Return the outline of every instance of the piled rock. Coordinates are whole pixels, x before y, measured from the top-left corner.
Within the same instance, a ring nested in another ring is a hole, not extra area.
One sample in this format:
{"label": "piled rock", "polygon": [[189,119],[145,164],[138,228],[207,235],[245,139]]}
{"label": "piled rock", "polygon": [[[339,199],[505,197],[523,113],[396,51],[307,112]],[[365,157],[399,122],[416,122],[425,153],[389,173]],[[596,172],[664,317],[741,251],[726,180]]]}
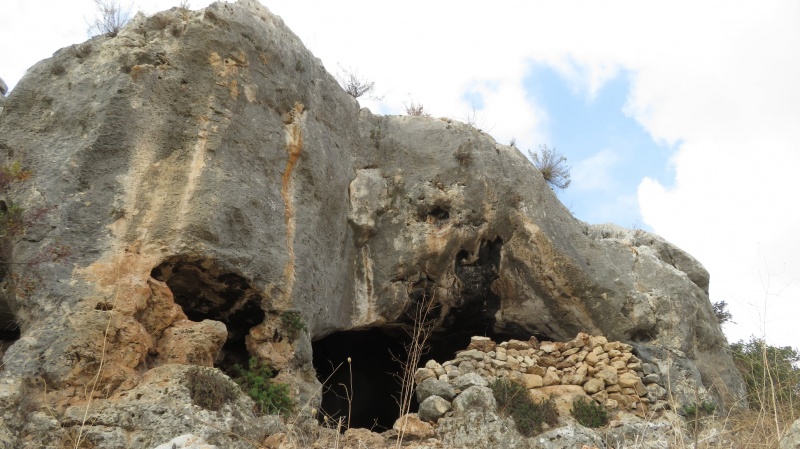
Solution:
{"label": "piled rock", "polygon": [[449,411],[451,400],[471,386],[486,386],[497,378],[507,378],[526,387],[534,399],[563,395],[587,395],[611,410],[623,410],[642,415],[653,405],[659,408],[666,393],[657,366],[643,363],[633,352],[632,346],[618,341],[609,342],[605,337],[579,333],[574,340],[566,342],[540,342],[534,337],[527,341],[512,340],[498,344],[486,337],[473,337],[467,350],[458,352],[455,359],[440,364],[432,360],[416,371],[417,397],[420,402],[420,419],[434,421]]}

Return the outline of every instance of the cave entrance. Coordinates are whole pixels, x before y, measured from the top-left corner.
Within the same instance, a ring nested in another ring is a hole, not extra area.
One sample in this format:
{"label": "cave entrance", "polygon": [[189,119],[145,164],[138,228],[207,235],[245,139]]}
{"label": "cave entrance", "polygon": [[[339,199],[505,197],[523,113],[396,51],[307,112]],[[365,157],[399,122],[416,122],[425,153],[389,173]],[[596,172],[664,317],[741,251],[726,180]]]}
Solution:
{"label": "cave entrance", "polygon": [[323,384],[322,401],[320,415],[321,421],[326,416],[334,421],[341,418],[346,429],[349,421],[349,427],[374,429],[379,432],[391,428],[394,422],[399,416],[400,379],[401,365],[398,359],[403,360],[405,356],[404,344],[408,341],[404,331],[398,328],[373,328],[365,330],[358,330],[338,332],[312,343],[313,363],[318,378]]}
{"label": "cave entrance", "polygon": [[[411,341],[407,330],[411,326],[413,313],[406,313],[398,323],[375,328],[337,332],[312,343],[313,363],[319,381],[323,383],[321,418],[327,416],[334,421],[343,419],[344,428],[367,428],[379,431],[390,428],[399,416],[398,398],[401,387],[402,371],[401,361],[406,359],[406,345]],[[439,318],[439,324],[428,339],[428,348],[420,359],[419,368],[432,359],[440,363],[455,359],[455,352],[467,349],[472,336],[486,336],[497,342],[513,339],[527,341],[532,335],[541,339],[550,340],[544,333],[534,332],[517,325],[507,323],[499,329],[496,322],[496,314],[500,308],[501,298],[491,290],[492,283],[497,280],[503,242],[499,237],[482,243],[476,255],[461,250],[455,262],[455,274],[459,279],[461,287],[457,304],[449,308],[445,317],[438,317],[445,309],[440,305],[434,306],[431,313]],[[433,294],[435,282],[424,277],[411,287],[409,310]],[[415,411],[419,408],[414,397],[410,411]]]}
{"label": "cave entrance", "polygon": [[165,282],[172,292],[176,303],[181,306],[188,319],[198,322],[208,319],[223,322],[227,328],[228,336],[215,365],[226,371],[235,364],[247,365],[248,355],[244,339],[252,327],[261,323],[266,318],[261,306],[262,297],[242,276],[219,268],[209,260],[174,256],[153,269],[150,275],[155,279]]}

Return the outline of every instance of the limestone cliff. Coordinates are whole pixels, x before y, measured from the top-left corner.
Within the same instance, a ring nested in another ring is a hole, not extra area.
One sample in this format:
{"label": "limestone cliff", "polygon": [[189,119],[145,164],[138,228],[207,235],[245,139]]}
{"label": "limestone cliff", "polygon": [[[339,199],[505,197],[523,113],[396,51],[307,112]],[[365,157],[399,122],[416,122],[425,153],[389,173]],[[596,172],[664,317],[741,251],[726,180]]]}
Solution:
{"label": "limestone cliff", "polygon": [[[31,174],[8,185],[0,199],[2,210],[24,210],[24,229],[3,233],[0,313],[6,346],[0,389],[0,441],[15,447],[40,447],[47,439],[85,433],[101,447],[151,448],[185,433],[212,435],[225,447],[249,447],[230,432],[261,438],[274,424],[232,405],[225,416],[195,409],[181,382],[190,365],[227,367],[252,355],[269,361],[303,404],[320,403],[311,344],[339,331],[377,327],[391,333],[407,324],[407,309],[423,298],[435,298],[439,340],[489,334],[568,341],[581,331],[630,343],[639,358],[669,374],[672,392],[679,402],[701,397],[739,398],[742,388],[708,299],[708,274],[694,258],[657,236],[607,225],[591,226],[573,218],[518,149],[502,145],[473,127],[446,118],[375,116],[347,94],[282,21],[255,1],[241,0],[192,12],[176,8],[150,17],[138,16],[115,38],[100,37],[61,50],[33,67],[9,95],[0,116],[0,162],[8,166],[18,160]],[[289,312],[300,316],[299,333],[285,318]]]}

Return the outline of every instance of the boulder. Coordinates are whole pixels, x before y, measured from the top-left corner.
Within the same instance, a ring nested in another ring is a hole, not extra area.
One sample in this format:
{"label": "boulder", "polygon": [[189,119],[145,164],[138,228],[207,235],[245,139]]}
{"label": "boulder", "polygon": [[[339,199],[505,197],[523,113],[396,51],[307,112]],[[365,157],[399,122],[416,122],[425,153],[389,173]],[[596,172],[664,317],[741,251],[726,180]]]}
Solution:
{"label": "boulder", "polygon": [[438,396],[450,402],[456,395],[454,388],[448,382],[432,378],[428,378],[416,387],[416,397],[418,402],[421,403],[429,397],[432,396]]}
{"label": "boulder", "polygon": [[418,415],[421,420],[429,422],[436,422],[440,418],[448,411],[452,408],[450,402],[438,396],[430,396],[420,403]]}
{"label": "boulder", "polygon": [[800,449],[800,420],[795,420],[792,424],[785,432],[782,437],[779,443],[779,449]]}
{"label": "boulder", "polygon": [[511,418],[499,416],[495,410],[467,409],[440,419],[435,429],[437,438],[444,443],[443,447],[462,448],[493,448],[526,449],[530,448],[528,440],[517,432],[515,425]]}
{"label": "boulder", "polygon": [[468,388],[458,395],[452,402],[454,412],[466,412],[470,410],[495,410],[497,404],[491,389],[487,387],[473,386]]}
{"label": "boulder", "polygon": [[452,380],[450,383],[455,390],[463,391],[473,386],[477,386],[484,387],[488,386],[488,381],[483,377],[476,373],[466,373]]}

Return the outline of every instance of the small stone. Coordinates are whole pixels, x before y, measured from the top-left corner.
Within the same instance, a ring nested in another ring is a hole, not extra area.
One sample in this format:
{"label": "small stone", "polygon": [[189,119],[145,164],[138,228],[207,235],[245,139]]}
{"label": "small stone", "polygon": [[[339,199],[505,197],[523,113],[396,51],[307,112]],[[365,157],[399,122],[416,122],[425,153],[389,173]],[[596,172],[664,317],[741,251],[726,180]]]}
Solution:
{"label": "small stone", "polygon": [[635,391],[638,396],[642,397],[646,396],[648,392],[643,383],[640,380],[634,387]]}
{"label": "small stone", "polygon": [[528,374],[533,374],[538,375],[543,377],[546,372],[546,367],[533,364],[535,365],[530,366],[527,371]]}
{"label": "small stone", "polygon": [[417,386],[427,379],[437,377],[434,371],[428,368],[420,368],[415,372],[414,379]]}
{"label": "small stone", "polygon": [[604,389],[590,396],[597,401],[597,402],[602,404],[603,403],[608,399],[608,394]]}
{"label": "small stone", "polygon": [[543,379],[541,376],[533,374],[523,374],[524,379],[526,388],[529,389],[541,387],[543,386]]}
{"label": "small stone", "polygon": [[636,362],[630,363],[630,361],[627,365],[627,367],[628,369],[637,371],[641,371],[642,366],[641,362]]}
{"label": "small stone", "polygon": [[619,371],[627,369],[627,365],[624,361],[618,360],[610,363],[610,365]]}
{"label": "small stone", "polygon": [[508,363],[504,361],[497,359],[499,360],[491,360],[491,363],[492,367],[497,368],[504,368],[508,366]]}
{"label": "small stone", "polygon": [[476,349],[483,352],[488,352],[494,350],[497,344],[488,337],[477,336],[473,336],[469,345],[467,349]]}
{"label": "small stone", "polygon": [[487,387],[479,386],[471,386],[458,395],[452,403],[454,411],[459,412],[470,410],[479,410],[486,411],[496,409],[496,401],[493,395],[492,390]]}
{"label": "small stone", "polygon": [[416,391],[417,400],[420,403],[429,397],[434,395],[439,396],[449,401],[451,401],[456,395],[454,388],[447,382],[431,378],[430,377],[417,386]]}
{"label": "small stone", "polygon": [[458,365],[458,369],[462,374],[475,372],[477,368],[477,364],[472,360],[462,362]]}
{"label": "small stone", "polygon": [[602,336],[591,336],[589,337],[588,346],[592,349],[593,349],[597,347],[603,347],[601,346],[608,342],[607,341],[606,337]]}
{"label": "small stone", "polygon": [[640,378],[635,374],[630,372],[626,372],[618,376],[618,384],[623,388],[633,388],[638,383],[640,383]]}
{"label": "small stone", "polygon": [[618,403],[620,407],[627,408],[633,401],[629,396],[618,393],[609,393],[609,399],[614,400]]}
{"label": "small stone", "polygon": [[456,378],[451,381],[451,385],[456,389],[463,391],[473,386],[479,386],[484,387],[488,386],[488,381],[481,376],[476,373],[468,373],[460,376]]}
{"label": "small stone", "polygon": [[404,437],[411,439],[417,439],[419,440],[429,438],[434,435],[434,429],[429,423],[422,421],[416,413],[411,413],[398,418],[393,425],[393,430],[399,433],[403,433]]}
{"label": "small stone", "polygon": [[561,383],[560,379],[555,368],[549,367],[546,372],[543,378],[543,385],[546,386],[557,385]]}
{"label": "small stone", "polygon": [[512,339],[510,340],[509,340],[507,345],[507,349],[522,350],[526,350],[531,348],[531,346],[529,342],[525,342],[517,340]]}
{"label": "small stone", "polygon": [[549,354],[557,350],[556,344],[553,342],[543,342],[539,344],[539,349],[545,353]]}
{"label": "small stone", "polygon": [[457,358],[468,359],[479,361],[483,360],[483,359],[486,354],[485,352],[473,349],[471,350],[461,351],[456,354]]}
{"label": "small stone", "polygon": [[448,411],[452,408],[450,402],[438,396],[433,395],[424,400],[420,405],[418,415],[422,421],[431,422],[436,422]]}
{"label": "small stone", "polygon": [[555,366],[557,364],[557,360],[555,358],[548,356],[540,356],[538,360],[538,364],[542,366],[549,367]]}
{"label": "small stone", "polygon": [[600,370],[595,374],[595,378],[597,378],[604,381],[605,385],[609,386],[614,385],[618,382],[618,377],[617,370],[611,367],[607,367]]}
{"label": "small stone", "polygon": [[603,390],[605,386],[605,384],[603,380],[596,378],[592,378],[583,383],[583,388],[586,393],[591,395]]}
{"label": "small stone", "polygon": [[571,349],[569,349],[563,352],[562,351],[562,356],[567,357],[577,353],[580,351],[580,348],[574,347]]}

